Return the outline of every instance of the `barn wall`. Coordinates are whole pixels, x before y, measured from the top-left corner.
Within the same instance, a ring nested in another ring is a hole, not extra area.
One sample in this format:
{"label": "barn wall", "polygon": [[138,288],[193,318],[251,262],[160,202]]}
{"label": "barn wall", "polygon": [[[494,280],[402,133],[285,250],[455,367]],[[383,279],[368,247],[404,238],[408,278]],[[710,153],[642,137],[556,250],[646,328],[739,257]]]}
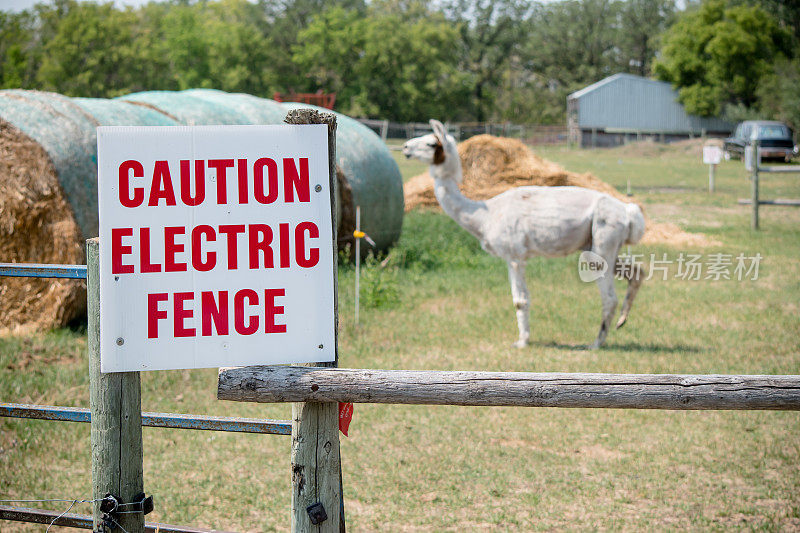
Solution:
{"label": "barn wall", "polygon": [[626,74],[617,74],[571,94],[568,98],[568,107],[574,108],[578,126],[581,130],[590,130],[594,128],[610,132],[635,132],[687,134],[701,135],[704,131],[717,133],[730,132],[733,125],[725,121],[714,118],[704,118],[688,115],[681,104],[677,100],[677,94],[668,83]]}

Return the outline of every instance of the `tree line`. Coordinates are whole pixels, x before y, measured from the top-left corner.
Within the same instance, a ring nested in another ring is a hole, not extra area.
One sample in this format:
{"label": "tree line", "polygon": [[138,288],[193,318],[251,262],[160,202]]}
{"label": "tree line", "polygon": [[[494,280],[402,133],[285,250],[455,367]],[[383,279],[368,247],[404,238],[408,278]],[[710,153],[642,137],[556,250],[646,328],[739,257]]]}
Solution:
{"label": "tree line", "polygon": [[0,83],[1,87],[49,90],[76,96],[110,97],[143,90],[178,90],[205,87],[271,98],[275,92],[336,92],[337,110],[355,116],[415,121],[433,117],[454,121],[513,121],[519,123],[564,123],[567,94],[619,71],[658,77],[674,83],[688,109],[696,114],[740,116],[764,112],[781,117],[798,104],[797,92],[800,9],[780,0],[702,0],[677,11],[674,0],[569,0],[541,3],[518,0],[265,0],[170,0],[122,10],[109,3],[54,0],[21,12],[0,11]]}

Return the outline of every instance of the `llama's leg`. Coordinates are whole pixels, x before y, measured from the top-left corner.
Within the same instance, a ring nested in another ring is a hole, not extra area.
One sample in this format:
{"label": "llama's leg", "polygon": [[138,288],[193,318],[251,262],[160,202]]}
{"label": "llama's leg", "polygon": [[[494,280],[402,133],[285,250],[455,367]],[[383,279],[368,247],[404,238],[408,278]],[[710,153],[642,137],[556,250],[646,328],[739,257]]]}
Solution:
{"label": "llama's leg", "polygon": [[513,345],[519,348],[524,348],[529,342],[530,337],[529,314],[529,295],[525,278],[525,261],[508,261],[508,270],[513,302],[516,314],[519,333],[519,340]]}
{"label": "llama's leg", "polygon": [[592,350],[598,348],[604,344],[613,319],[618,302],[614,285],[614,277],[613,270],[609,269],[602,277],[597,280],[597,283],[600,293],[602,305],[602,320],[599,332],[597,338],[591,346]]}
{"label": "llama's leg", "polygon": [[600,329],[597,337],[591,348],[597,348],[603,345],[609,332],[618,303],[614,283],[614,276],[618,254],[627,232],[625,221],[619,214],[618,210],[614,203],[600,199],[596,205],[592,226],[592,251],[602,257],[608,266],[605,272],[597,281],[602,303],[602,319]]}

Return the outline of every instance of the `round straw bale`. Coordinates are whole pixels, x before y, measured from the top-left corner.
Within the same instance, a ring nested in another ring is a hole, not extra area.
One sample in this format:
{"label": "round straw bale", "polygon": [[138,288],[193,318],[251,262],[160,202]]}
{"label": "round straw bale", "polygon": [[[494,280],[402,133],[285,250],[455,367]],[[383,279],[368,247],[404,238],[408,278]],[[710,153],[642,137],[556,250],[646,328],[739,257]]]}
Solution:
{"label": "round straw bale", "polygon": [[[0,119],[0,256],[3,262],[26,262],[80,264],[84,262],[84,251],[80,231],[59,183],[53,163],[41,145],[4,120]],[[85,285],[82,281],[29,278],[1,278],[0,283],[0,333],[21,333],[36,329],[47,329],[66,324],[72,319],[85,313],[86,304]]]}
{"label": "round straw bale", "polygon": [[[100,99],[77,98],[71,99],[57,94],[15,90],[0,92],[0,142],[3,146],[0,171],[0,260],[7,262],[66,264],[84,264],[84,240],[98,234],[96,172],[96,126],[101,125],[177,125],[175,121],[156,111],[131,104]],[[85,283],[72,280],[22,278],[2,278],[1,282],[0,331],[21,331],[62,326],[85,313]]]}

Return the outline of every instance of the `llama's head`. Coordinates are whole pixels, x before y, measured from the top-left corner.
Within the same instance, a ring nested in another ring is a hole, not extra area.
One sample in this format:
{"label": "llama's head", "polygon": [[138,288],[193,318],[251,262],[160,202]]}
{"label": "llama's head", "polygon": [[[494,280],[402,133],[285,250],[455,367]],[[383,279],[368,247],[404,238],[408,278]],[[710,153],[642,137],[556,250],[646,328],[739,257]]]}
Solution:
{"label": "llama's head", "polygon": [[[430,123],[434,133],[411,139],[406,142],[402,149],[404,155],[408,158],[414,158],[430,165],[438,166],[453,162],[460,165],[460,162],[455,140],[452,136],[448,135],[443,124],[437,120],[431,119]],[[456,179],[460,179],[460,173],[457,173]]]}

